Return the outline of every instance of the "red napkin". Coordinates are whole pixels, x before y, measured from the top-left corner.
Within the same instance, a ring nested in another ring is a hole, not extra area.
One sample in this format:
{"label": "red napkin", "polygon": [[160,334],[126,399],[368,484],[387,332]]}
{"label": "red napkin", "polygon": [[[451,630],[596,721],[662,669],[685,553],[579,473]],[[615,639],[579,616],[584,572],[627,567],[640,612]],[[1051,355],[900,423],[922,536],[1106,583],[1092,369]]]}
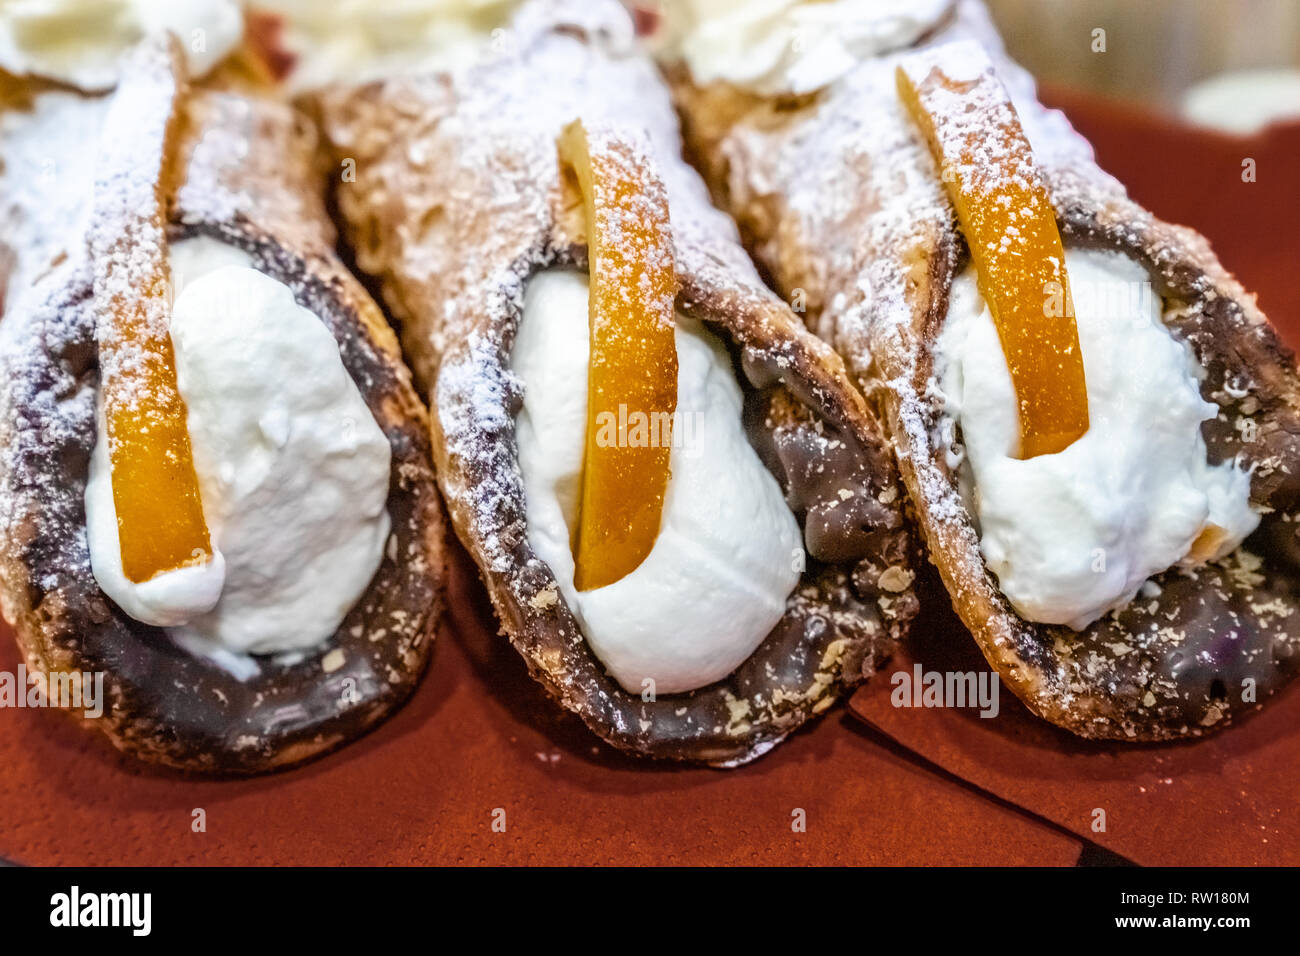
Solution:
{"label": "red napkin", "polygon": [[1215,736],[1194,742],[1152,746],[1085,741],[1034,716],[1003,686],[996,718],[981,718],[977,709],[895,707],[892,674],[934,671],[990,671],[974,643],[952,611],[945,592],[934,580],[926,582],[925,612],[904,652],[897,654],[879,678],[859,690],[851,702],[852,711],[874,729],[945,772],[1143,865],[1300,865],[1300,816],[1297,792],[1300,779],[1300,688],[1292,687],[1258,713]]}
{"label": "red napkin", "polygon": [[[132,764],[58,712],[0,709],[0,856],[31,864],[658,864],[1073,864],[1081,843],[1057,829],[989,800],[879,745],[841,709],[751,766],[731,771],[677,768],[620,757],[546,699],[497,628],[467,560],[461,555],[452,580],[452,614],[437,643],[430,672],[411,703],[377,731],[341,751],[298,770],[248,781],[189,780]],[[14,672],[18,660],[8,628],[0,628],[0,670]],[[207,832],[193,833],[194,809],[205,810]],[[506,832],[492,832],[493,813],[504,809]],[[807,831],[791,829],[802,808]]]}

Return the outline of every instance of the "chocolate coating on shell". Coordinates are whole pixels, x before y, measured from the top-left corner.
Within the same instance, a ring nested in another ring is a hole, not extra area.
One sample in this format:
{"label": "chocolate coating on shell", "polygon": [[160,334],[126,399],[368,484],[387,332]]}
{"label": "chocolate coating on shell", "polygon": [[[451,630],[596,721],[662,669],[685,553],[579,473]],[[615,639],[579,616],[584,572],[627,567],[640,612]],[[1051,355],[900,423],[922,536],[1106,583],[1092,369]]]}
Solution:
{"label": "chocolate coating on shell", "polygon": [[782,485],[787,503],[799,519],[808,555],[821,562],[840,563],[864,559],[878,548],[880,533],[899,529],[904,521],[897,504],[897,489],[881,481],[890,469],[881,467],[884,449],[865,447],[853,435],[824,422],[779,381],[779,374],[748,353],[742,366],[751,385],[766,387],[747,392],[745,406],[746,430],[761,459]]}
{"label": "chocolate coating on shell", "polygon": [[[105,713],[85,722],[133,757],[187,771],[225,775],[249,774],[284,768],[328,751],[368,730],[409,696],[427,664],[436,623],[444,607],[445,523],[431,464],[426,415],[377,308],[322,240],[330,234],[311,217],[323,211],[315,180],[298,176],[307,168],[298,119],[284,107],[224,97],[200,97],[193,105],[208,147],[219,151],[252,127],[251,151],[225,158],[225,174],[248,177],[248,189],[232,191],[211,177],[200,190],[182,188],[171,239],[207,234],[247,250],[260,270],[291,287],[298,303],[318,315],[337,340],[343,362],[392,447],[392,476],[387,506],[394,526],[385,557],[361,600],[322,647],[294,658],[260,658],[260,673],[245,681],[178,648],[164,632],[131,619],[100,591],[91,570],[85,532],[84,494],[90,456],[96,440],[95,403],[98,375],[89,267],[84,256],[74,253],[30,291],[6,318],[0,360],[4,373],[0,491],[0,598],[32,672],[90,671],[104,673]],[[189,186],[211,168],[197,147]],[[259,194],[278,197],[266,205],[253,201]]]}

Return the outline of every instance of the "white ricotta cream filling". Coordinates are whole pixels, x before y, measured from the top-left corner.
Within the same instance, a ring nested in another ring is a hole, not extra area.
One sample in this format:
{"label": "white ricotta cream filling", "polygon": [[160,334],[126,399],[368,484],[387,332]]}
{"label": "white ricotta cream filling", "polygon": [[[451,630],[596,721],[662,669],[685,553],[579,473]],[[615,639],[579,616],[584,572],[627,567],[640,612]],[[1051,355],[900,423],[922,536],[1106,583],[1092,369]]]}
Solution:
{"label": "white ricotta cream filling", "polygon": [[315,314],[297,304],[289,287],[253,268],[246,253],[210,238],[196,238],[172,245],[174,297],[171,332],[204,511],[218,557],[209,565],[170,572],[139,585],[123,575],[105,429],[95,446],[85,498],[92,570],[102,588],[130,617],[170,629],[184,648],[217,658],[307,650],[331,636],[368,587],[383,557],[391,523],[386,509],[392,450],[342,362],[335,339]]}
{"label": "white ricotta cream filling", "polygon": [[678,315],[676,337],[679,365],[677,410],[661,530],[650,553],[639,567],[612,585],[582,592],[575,590],[571,535],[577,510],[586,430],[589,347],[588,286],[586,275],[571,271],[548,271],[535,276],[527,287],[522,320],[510,364],[524,385],[524,400],[515,425],[527,505],[528,539],[537,555],[550,566],[593,651],[622,687],[632,693],[675,693],[699,688],[725,677],[749,657],[778,621],[800,576],[795,554],[802,544],[800,529],[775,480],[749,443],[742,422],[742,394],[725,348],[694,321]]}
{"label": "white ricotta cream filling", "polygon": [[[1009,372],[991,316],[978,290],[974,270],[968,267],[954,282],[947,319],[936,347],[936,374],[949,416],[960,424],[983,556],[1012,606],[1028,620],[1082,629],[1107,612],[1125,605],[1149,577],[1180,563],[1190,564],[1226,555],[1256,528],[1260,518],[1249,505],[1250,477],[1233,462],[1209,465],[1200,424],[1217,416],[1217,406],[1202,399],[1199,385],[1204,373],[1189,346],[1173,337],[1162,321],[1163,304],[1142,266],[1121,254],[1075,249],[1066,253],[1087,387],[1090,430],[1060,453],[1021,460],[1012,457],[1018,444],[1019,420]],[[1189,554],[1195,541],[1212,525],[1223,534],[1206,553]]]}
{"label": "white ricotta cream filling", "polygon": [[117,84],[119,57],[149,33],[168,29],[178,37],[192,77],[206,74],[241,42],[243,34],[243,11],[238,0],[16,0],[6,0],[0,6],[0,67],[17,75],[35,75],[58,80],[89,91],[107,90]]}
{"label": "white ricotta cream filling", "polygon": [[953,0],[666,0],[662,56],[686,63],[695,82],[702,85],[722,80],[764,95],[809,93],[830,84],[864,60],[910,46],[942,19]]}

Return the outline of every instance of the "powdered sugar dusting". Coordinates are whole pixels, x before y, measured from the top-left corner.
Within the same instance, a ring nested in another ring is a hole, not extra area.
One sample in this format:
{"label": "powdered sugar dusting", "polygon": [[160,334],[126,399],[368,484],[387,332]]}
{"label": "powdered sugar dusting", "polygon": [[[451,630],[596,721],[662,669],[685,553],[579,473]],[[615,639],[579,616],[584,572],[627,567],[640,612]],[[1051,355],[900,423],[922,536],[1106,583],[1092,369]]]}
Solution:
{"label": "powdered sugar dusting", "polygon": [[[978,44],[962,41],[902,59],[899,66],[916,89],[921,90],[925,111],[931,115],[940,153],[953,167],[943,169],[943,177],[954,178],[970,193],[1007,205],[1009,196],[1038,194],[1043,188],[1030,152],[1024,145],[1019,118],[996,77],[994,65]],[[1017,219],[1032,217],[1032,210],[1008,209],[1006,214],[1014,231]],[[994,255],[1017,243],[1018,235],[1013,232],[1000,238],[1000,249],[990,251]]]}
{"label": "powdered sugar dusting", "polygon": [[[668,196],[653,161],[651,148],[644,135],[634,129],[626,132],[606,123],[586,126],[587,147],[597,182],[594,188],[600,196],[590,211],[595,236],[587,236],[588,243],[596,245],[605,253],[588,262],[592,283],[606,294],[615,294],[622,307],[612,315],[636,315],[643,312],[656,320],[661,327],[672,328],[676,285],[659,280],[675,273]],[[606,336],[618,334],[617,323],[608,322],[602,332]],[[636,343],[630,340],[627,347],[636,350]]]}
{"label": "powdered sugar dusting", "polygon": [[22,106],[0,111],[0,139],[3,143],[3,161],[0,166],[0,243],[11,258],[12,270],[3,284],[10,299],[37,280],[70,246],[81,243],[89,211],[94,173],[95,150],[87,146],[97,141],[107,101],[54,89],[40,92]]}
{"label": "powdered sugar dusting", "polygon": [[[70,483],[84,486],[85,474],[70,475],[50,463],[76,459],[78,451],[93,439],[96,389],[86,372],[92,358],[76,345],[92,339],[91,275],[87,258],[78,250],[35,284],[19,291],[10,308],[11,317],[0,323],[0,462],[0,540],[5,546],[0,555],[0,572],[6,579],[0,590],[6,619],[16,621],[21,610],[10,603],[10,595],[25,578],[9,563],[34,546],[70,548],[72,553],[57,553],[46,563],[74,576],[89,577],[89,556],[84,535],[69,532],[84,525],[80,488],[72,497],[65,493]],[[33,583],[50,591],[63,585],[63,580],[42,577]]]}
{"label": "powdered sugar dusting", "polygon": [[[391,280],[383,288],[390,308],[405,322],[405,348],[418,379],[429,388],[437,378],[436,405],[450,414],[476,418],[447,429],[448,453],[481,483],[461,490],[460,507],[475,507],[474,528],[490,529],[481,546],[492,565],[507,567],[524,535],[523,516],[501,506],[522,496],[516,469],[490,467],[499,450],[491,446],[459,447],[461,436],[480,435],[499,419],[513,421],[517,386],[502,369],[500,349],[510,347],[513,330],[503,343],[491,329],[513,329],[526,277],[538,266],[573,259],[583,228],[573,191],[562,188],[556,141],[567,124],[578,118],[599,137],[630,140],[629,167],[643,164],[660,172],[666,190],[677,270],[705,287],[742,290],[764,304],[773,303],[741,247],[733,223],[710,204],[700,178],[681,160],[676,117],[667,91],[652,64],[640,52],[629,21],[618,4],[530,2],[479,61],[455,73],[396,78],[364,88],[328,90],[320,95],[326,133],[341,157],[355,160],[359,176],[338,189],[339,206],[353,227],[358,265]],[[442,302],[442,316],[410,315],[409,301]],[[630,223],[604,222],[614,235],[632,236],[640,221]],[[664,200],[650,192],[644,201],[662,210]],[[600,46],[599,57],[583,50],[587,43]],[[545,76],[544,94],[535,86]]]}
{"label": "powdered sugar dusting", "polygon": [[100,143],[88,242],[93,268],[101,373],[113,386],[109,400],[125,409],[141,407],[145,401],[159,409],[181,406],[174,375],[157,375],[159,345],[169,342],[169,307],[164,178],[180,103],[179,55],[170,37],[162,37],[137,46],[109,107]]}

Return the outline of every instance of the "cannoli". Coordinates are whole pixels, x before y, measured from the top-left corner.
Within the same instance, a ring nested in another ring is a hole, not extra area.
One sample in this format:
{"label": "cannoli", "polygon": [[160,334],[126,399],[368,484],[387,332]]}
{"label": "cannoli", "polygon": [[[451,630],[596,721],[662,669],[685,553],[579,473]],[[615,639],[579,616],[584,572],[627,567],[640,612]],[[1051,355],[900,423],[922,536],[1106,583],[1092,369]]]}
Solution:
{"label": "cannoli", "polygon": [[[178,42],[164,34],[144,41],[129,55],[114,94],[76,105],[82,148],[95,156],[82,229],[8,303],[0,337],[0,604],[14,629],[30,679],[50,705],[64,706],[132,757],[182,770],[237,775],[283,768],[330,750],[371,728],[408,697],[423,672],[444,599],[445,521],[434,481],[426,415],[384,316],[335,255],[313,131],[301,113],[273,101],[187,87]],[[36,94],[36,109],[54,109],[73,93],[64,92]]]}
{"label": "cannoli", "polygon": [[1201,235],[1157,220],[1096,166],[1089,145],[1058,115],[1037,103],[1032,79],[1008,59],[983,7],[975,0],[908,5],[786,4],[714,18],[703,4],[673,4],[654,32],[684,120],[689,150],[780,292],[806,291],[809,324],[840,353],[887,426],[929,552],[957,611],[1002,679],[1035,713],[1084,737],[1152,741],[1203,735],[1258,707],[1294,676],[1300,657],[1300,615],[1296,614],[1300,390],[1293,359],[1248,294],[1219,263]]}
{"label": "cannoli", "polygon": [[397,322],[417,380],[430,396],[438,479],[460,539],[478,566],[504,631],[545,690],[612,745],[635,754],[728,766],[757,758],[876,669],[915,613],[913,556],[890,456],[874,420],[838,358],[762,285],[727,218],[710,206],[703,185],[683,161],[668,93],[619,4],[527,3],[463,64],[319,90],[311,97],[338,162],[337,204],[359,268],[375,277]]}

